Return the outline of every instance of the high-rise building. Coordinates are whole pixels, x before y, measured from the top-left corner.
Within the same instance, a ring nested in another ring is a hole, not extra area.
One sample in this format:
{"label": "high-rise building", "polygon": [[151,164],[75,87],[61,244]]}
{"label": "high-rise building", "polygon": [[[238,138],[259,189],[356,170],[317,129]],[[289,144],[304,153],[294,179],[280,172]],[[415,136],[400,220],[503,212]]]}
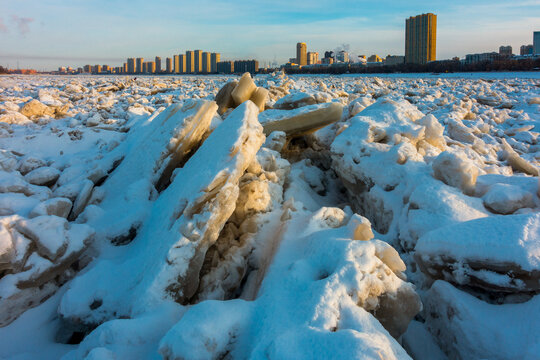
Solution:
{"label": "high-rise building", "polygon": [[147,68],[147,62],[143,62],[142,67],[141,73],[147,73],[148,69]]}
{"label": "high-rise building", "polygon": [[508,45],[509,46],[500,46],[499,49],[499,54],[502,56],[512,56],[512,47]]}
{"label": "high-rise building", "polygon": [[212,53],[211,56],[211,72],[214,73],[218,72],[217,67],[217,63],[221,62],[220,61],[220,53]]}
{"label": "high-rise building", "polygon": [[221,74],[230,74],[234,73],[234,63],[231,61],[225,61],[221,62],[218,62],[216,66],[217,66],[217,72]]}
{"label": "high-rise building", "polygon": [[533,55],[533,45],[531,44],[527,45],[522,45],[520,48],[520,55]]}
{"label": "high-rise building", "polygon": [[202,50],[195,50],[194,53],[194,73],[201,73],[202,71]]}
{"label": "high-rise building", "polygon": [[147,63],[147,72],[150,73],[156,73],[156,62],[154,61],[150,61],[148,62]]}
{"label": "high-rise building", "polygon": [[144,58],[137,58],[136,61],[136,66],[135,73],[142,73],[144,72],[143,69]]}
{"label": "high-rise building", "polygon": [[208,52],[203,52],[202,55],[202,73],[206,73],[207,74],[211,72],[211,54]]}
{"label": "high-rise building", "polygon": [[308,52],[307,55],[307,65],[310,65],[317,64],[319,60],[319,56],[318,52]]}
{"label": "high-rise building", "polygon": [[336,60],[340,62],[347,63],[349,63],[349,55],[347,51],[343,50],[339,51],[336,57]]}
{"label": "high-rise building", "polygon": [[93,66],[92,72],[96,74],[98,74],[102,72],[102,68],[101,65],[97,65]]}
{"label": "high-rise building", "polygon": [[257,72],[259,68],[259,64],[257,60],[236,60],[238,61],[234,61],[234,72],[238,73],[242,73],[249,72],[253,74]]}
{"label": "high-rise building", "polygon": [[306,43],[300,42],[296,44],[296,55],[297,53],[296,60],[298,65],[302,66],[307,65],[307,47]]}
{"label": "high-rise building", "polygon": [[179,74],[180,72],[180,58],[179,60],[180,55],[173,55],[173,59],[174,73]]}
{"label": "high-rise building", "polygon": [[179,73],[181,74],[185,74],[186,72],[186,55],[184,54],[179,54]]}
{"label": "high-rise building", "polygon": [[173,72],[173,66],[172,59],[169,57],[167,57],[166,60],[166,73],[170,74],[171,73]]}
{"label": "high-rise building", "polygon": [[123,63],[122,72],[123,74],[124,72],[124,74],[128,72],[128,65],[127,63]]}
{"label": "high-rise building", "polygon": [[406,19],[405,59],[407,63],[424,64],[428,62],[436,60],[436,37],[437,15],[431,13],[427,13]]}
{"label": "high-rise building", "polygon": [[90,65],[85,65],[83,69],[84,69],[84,73],[91,73],[92,71],[92,66]]}
{"label": "high-rise building", "polygon": [[127,61],[127,73],[132,74],[134,74],[136,71],[136,66],[135,59],[133,58],[128,58]]}
{"label": "high-rise building", "polygon": [[533,55],[540,55],[540,31],[535,31],[533,35]]}
{"label": "high-rise building", "polygon": [[195,72],[195,66],[194,51],[186,51],[186,73],[187,73],[191,74]]}
{"label": "high-rise building", "polygon": [[161,73],[162,69],[161,61],[161,57],[157,57],[156,55],[155,60],[155,72],[157,73]]}

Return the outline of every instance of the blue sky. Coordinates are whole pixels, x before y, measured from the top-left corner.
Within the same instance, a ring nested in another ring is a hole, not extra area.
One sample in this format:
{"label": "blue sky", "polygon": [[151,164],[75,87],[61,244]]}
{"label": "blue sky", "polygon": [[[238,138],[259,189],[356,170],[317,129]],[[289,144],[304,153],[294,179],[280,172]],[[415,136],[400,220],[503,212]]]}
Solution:
{"label": "blue sky", "polygon": [[275,60],[282,63],[295,56],[295,44],[299,41],[307,42],[308,51],[324,52],[344,46],[354,54],[402,55],[404,51],[404,24],[407,17],[427,12],[438,14],[437,59],[443,59],[475,52],[496,51],[500,45],[511,45],[518,54],[520,45],[532,43],[532,32],[540,29],[540,0],[510,1],[473,1],[453,0],[411,1],[318,0],[302,1],[210,0],[175,1],[125,0],[0,0],[0,64],[15,67],[18,60],[20,66],[42,69],[53,69],[61,65],[81,66],[85,64],[102,64],[119,65],[128,57],[163,58],[192,49],[220,52],[223,59],[255,58],[263,63]]}

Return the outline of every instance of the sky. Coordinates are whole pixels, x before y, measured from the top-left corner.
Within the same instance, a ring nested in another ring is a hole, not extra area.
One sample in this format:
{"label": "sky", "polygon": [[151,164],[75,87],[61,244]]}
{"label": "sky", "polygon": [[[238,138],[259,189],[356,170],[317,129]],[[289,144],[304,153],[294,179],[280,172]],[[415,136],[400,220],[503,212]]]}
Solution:
{"label": "sky", "polygon": [[498,51],[499,45],[511,45],[515,54],[523,44],[532,44],[534,31],[540,31],[540,0],[479,0],[409,1],[387,0],[275,0],[271,1],[249,0],[159,0],[0,0],[0,65],[41,70],[53,70],[60,66],[78,67],[87,64],[107,64],[120,67],[127,57],[164,58],[193,49],[221,53],[222,60],[257,59],[263,66],[274,61],[280,64],[295,56],[296,42],[307,42],[308,51],[323,52],[344,48],[356,55],[404,55],[405,18],[432,11],[438,16],[437,37],[437,59],[446,59],[471,53]]}

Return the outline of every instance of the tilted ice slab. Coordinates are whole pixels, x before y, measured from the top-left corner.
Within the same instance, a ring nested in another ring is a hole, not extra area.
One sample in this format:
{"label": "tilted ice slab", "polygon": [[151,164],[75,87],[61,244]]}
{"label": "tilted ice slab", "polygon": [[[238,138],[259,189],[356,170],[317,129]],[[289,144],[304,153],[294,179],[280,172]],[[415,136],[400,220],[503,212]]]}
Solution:
{"label": "tilted ice slab", "polygon": [[265,135],[269,135],[272,131],[283,131],[289,136],[297,136],[313,132],[323,127],[340,120],[342,115],[343,107],[340,103],[333,102],[321,104],[304,106],[298,109],[290,110],[284,110],[272,109],[264,111],[260,114],[259,119],[264,128]]}
{"label": "tilted ice slab", "polygon": [[453,359],[492,359],[496,360],[511,359],[537,359],[540,352],[540,321],[540,296],[537,295],[525,303],[496,305],[484,302],[442,280],[437,280],[428,293],[426,304],[426,324],[428,329],[437,339],[443,350]]}
{"label": "tilted ice slab", "polygon": [[461,285],[468,285],[493,291],[514,292],[540,291],[540,213],[516,215],[496,216],[469,221],[454,225],[443,227],[428,233],[418,240],[415,257],[423,272],[430,277],[437,279],[443,279]]}
{"label": "tilted ice slab", "polygon": [[420,309],[421,305],[412,285],[400,279],[405,266],[394,249],[380,240],[353,240],[361,217],[355,215],[350,221],[341,209],[323,208],[316,213],[305,212],[293,213],[291,222],[275,234],[275,241],[283,239],[255,301],[234,300],[223,302],[205,301],[191,307],[161,341],[160,352],[166,359],[217,359],[226,355],[236,359],[311,359],[315,358],[370,359],[401,359],[410,358],[376,318],[380,319],[394,336],[399,336],[412,318]]}
{"label": "tilted ice slab", "polygon": [[249,101],[236,108],[223,124],[217,128],[183,167],[175,171],[172,183],[160,195],[153,205],[149,215],[137,236],[119,257],[108,259],[98,259],[90,270],[76,279],[63,297],[59,309],[61,315],[75,323],[98,324],[111,318],[128,316],[145,311],[165,301],[174,300],[183,304],[197,291],[200,270],[207,250],[217,238],[221,229],[234,210],[238,194],[238,181],[264,141],[261,127],[257,120],[258,108]]}
{"label": "tilted ice slab", "polygon": [[187,160],[191,150],[198,147],[209,130],[212,119],[216,112],[217,106],[214,102],[201,100],[194,100],[181,104],[172,105],[151,120],[138,127],[128,138],[123,148],[126,154],[120,165],[115,169],[100,188],[102,201],[96,206],[91,206],[83,216],[87,218],[88,222],[96,229],[98,236],[109,239],[116,243],[123,243],[133,238],[136,231],[141,225],[148,214],[153,199],[157,196],[155,186],[159,190],[167,185],[173,169]]}

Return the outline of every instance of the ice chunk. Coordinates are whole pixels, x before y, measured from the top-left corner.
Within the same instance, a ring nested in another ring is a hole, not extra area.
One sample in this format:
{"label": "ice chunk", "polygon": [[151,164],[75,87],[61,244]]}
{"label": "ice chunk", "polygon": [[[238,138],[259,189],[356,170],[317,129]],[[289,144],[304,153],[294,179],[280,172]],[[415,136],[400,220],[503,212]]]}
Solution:
{"label": "ice chunk", "polygon": [[24,176],[25,178],[30,184],[42,186],[52,186],[60,176],[60,172],[56,168],[50,167],[41,167],[31,171]]}
{"label": "ice chunk", "polygon": [[238,81],[234,80],[227,83],[220,89],[215,98],[215,102],[217,103],[218,107],[218,113],[221,115],[225,113],[229,108],[234,108],[235,106],[234,100],[232,97],[232,93],[235,88],[238,84]]}
{"label": "ice chunk", "polygon": [[304,106],[317,104],[317,100],[315,98],[312,94],[304,93],[294,93],[296,94],[291,94],[283,97],[277,101],[274,105],[274,109],[289,110],[296,109]]}
{"label": "ice chunk", "polygon": [[21,114],[29,118],[41,117],[46,115],[50,116],[54,115],[54,109],[40,102],[39,100],[33,99],[25,104],[20,110]]}
{"label": "ice chunk", "polygon": [[537,167],[526,160],[519,155],[508,143],[504,138],[501,138],[503,152],[505,157],[509,164],[515,171],[519,171],[533,176],[539,176],[540,173]]}
{"label": "ice chunk", "polygon": [[265,147],[278,152],[281,152],[287,141],[285,132],[281,131],[272,131],[267,137],[264,145]]}
{"label": "ice chunk", "polygon": [[67,218],[70,212],[72,207],[72,203],[69,199],[65,198],[57,197],[59,198],[52,198],[40,203],[33,208],[28,217],[31,218],[43,215],[54,215],[60,217]]}
{"label": "ice chunk", "polygon": [[24,115],[16,111],[8,111],[0,115],[0,123],[15,124],[23,125],[30,124],[33,122]]}
{"label": "ice chunk", "polygon": [[473,194],[478,174],[478,169],[474,164],[474,163],[458,153],[446,151],[440,154],[433,162],[432,166],[434,171],[434,177],[444,182],[449,185],[462,189],[466,194]]}
{"label": "ice chunk", "polygon": [[351,238],[355,240],[362,240],[364,241],[373,239],[374,235],[371,229],[371,224],[368,219],[367,219],[356,214],[349,220],[348,227],[351,232]]}
{"label": "ice chunk", "polygon": [[236,105],[239,105],[250,99],[257,88],[249,72],[247,72],[242,75],[237,85],[232,92],[231,95]]}
{"label": "ice chunk", "polygon": [[495,216],[473,220],[440,228],[426,234],[417,241],[415,257],[420,267],[425,274],[435,279],[443,279],[461,285],[466,285],[494,292],[531,292],[540,290],[540,213],[515,215]]}
{"label": "ice chunk", "polygon": [[536,334],[540,333],[540,324],[537,320],[540,316],[540,296],[537,295],[525,303],[496,305],[486,303],[463,291],[457,289],[446,282],[440,280],[435,282],[430,290],[426,295],[426,325],[429,330],[436,338],[442,349],[453,359],[492,359],[496,360],[511,359],[537,359],[540,348],[540,341]]}
{"label": "ice chunk", "polygon": [[421,125],[425,126],[425,140],[432,145],[443,151],[446,149],[446,142],[443,136],[444,128],[433,115],[430,114],[419,120],[417,122]]}
{"label": "ice chunk", "polygon": [[313,132],[321,128],[337,121],[341,119],[343,109],[343,105],[334,102],[316,105],[305,106],[295,110],[267,110],[261,113],[259,119],[264,128],[265,134],[269,134],[274,131],[283,131],[289,136],[297,136]]}
{"label": "ice chunk", "polygon": [[67,247],[67,236],[66,232],[68,225],[66,219],[56,216],[40,216],[26,220],[21,220],[17,222],[17,230],[29,238],[33,240],[37,247],[38,253],[43,256],[52,261],[63,255]]}
{"label": "ice chunk", "polygon": [[485,206],[494,212],[501,214],[510,214],[521,208],[531,208],[535,206],[533,199],[533,194],[513,185],[503,184],[495,184],[489,188],[489,191],[485,194],[483,198]]}
{"label": "ice chunk", "polygon": [[260,87],[258,87],[253,93],[250,99],[254,104],[258,106],[260,112],[264,111],[265,109],[266,102],[268,97],[268,90],[264,88]]}

